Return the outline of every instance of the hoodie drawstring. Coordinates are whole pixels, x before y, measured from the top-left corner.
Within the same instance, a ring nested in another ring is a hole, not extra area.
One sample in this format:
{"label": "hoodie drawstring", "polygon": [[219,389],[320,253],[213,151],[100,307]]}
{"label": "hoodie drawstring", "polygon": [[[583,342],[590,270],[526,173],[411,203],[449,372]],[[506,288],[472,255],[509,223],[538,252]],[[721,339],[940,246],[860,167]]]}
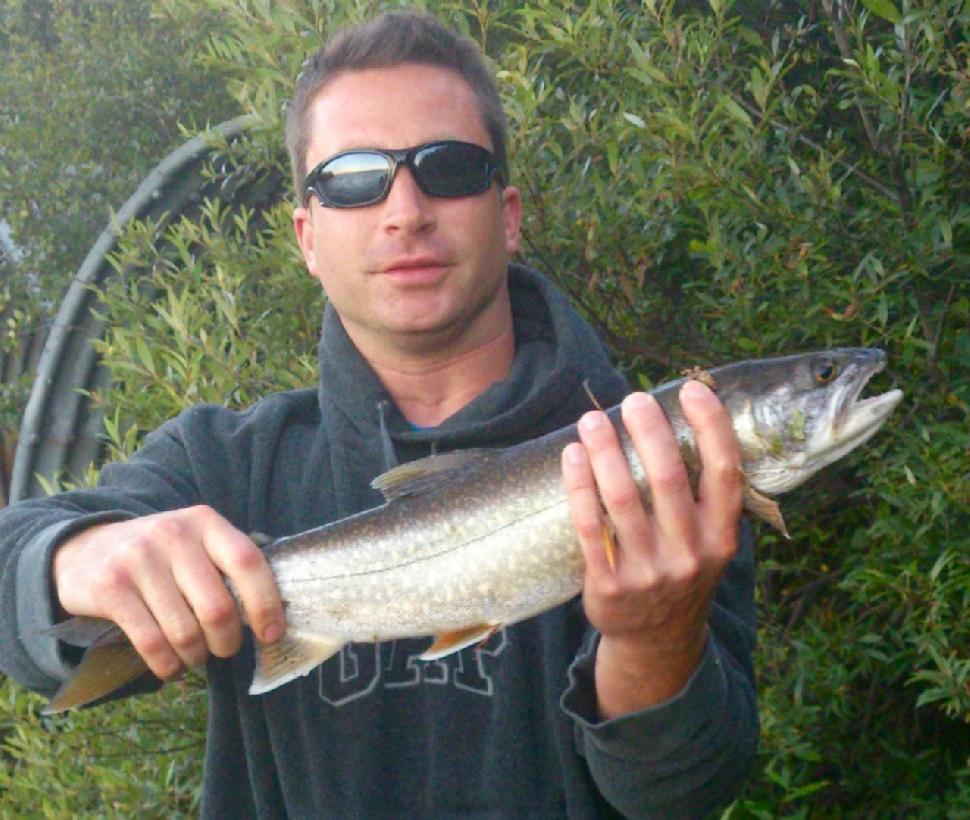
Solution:
{"label": "hoodie drawstring", "polygon": [[399,465],[398,459],[390,436],[387,427],[386,414],[389,404],[389,400],[382,400],[377,402],[377,407],[379,418],[379,424],[381,440],[385,464],[385,471],[388,471]]}

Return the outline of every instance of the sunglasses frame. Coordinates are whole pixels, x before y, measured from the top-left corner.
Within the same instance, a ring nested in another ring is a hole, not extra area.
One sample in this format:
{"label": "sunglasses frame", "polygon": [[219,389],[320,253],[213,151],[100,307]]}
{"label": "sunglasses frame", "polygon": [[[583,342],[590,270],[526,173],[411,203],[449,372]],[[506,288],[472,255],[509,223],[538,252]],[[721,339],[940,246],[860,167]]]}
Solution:
{"label": "sunglasses frame", "polygon": [[[494,153],[481,145],[459,140],[439,140],[403,149],[390,150],[371,148],[350,149],[338,153],[320,162],[306,175],[303,188],[305,203],[311,195],[315,195],[322,206],[341,209],[364,207],[382,202],[387,198],[400,167],[406,165],[419,188],[425,195],[438,198],[457,198],[478,195],[486,191],[497,176],[501,187],[505,186],[505,173]],[[454,194],[440,194],[427,189],[419,167],[415,165],[418,154],[429,149],[451,145],[473,148],[483,156],[488,170],[482,185],[471,191]],[[344,157],[355,154],[379,156],[390,162],[390,172],[385,186],[378,196],[358,203],[343,204],[332,202],[318,187],[319,179],[325,171],[326,166]]]}

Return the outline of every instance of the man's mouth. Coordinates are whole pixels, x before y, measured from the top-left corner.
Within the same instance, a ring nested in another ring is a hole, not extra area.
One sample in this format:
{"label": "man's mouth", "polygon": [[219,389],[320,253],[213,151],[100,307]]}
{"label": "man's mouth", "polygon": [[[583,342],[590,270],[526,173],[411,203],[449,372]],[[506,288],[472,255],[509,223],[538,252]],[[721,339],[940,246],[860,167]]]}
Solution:
{"label": "man's mouth", "polygon": [[447,269],[448,265],[445,261],[439,258],[430,256],[422,256],[418,257],[409,257],[396,259],[381,269],[381,273],[390,276],[407,281],[428,281],[438,278]]}

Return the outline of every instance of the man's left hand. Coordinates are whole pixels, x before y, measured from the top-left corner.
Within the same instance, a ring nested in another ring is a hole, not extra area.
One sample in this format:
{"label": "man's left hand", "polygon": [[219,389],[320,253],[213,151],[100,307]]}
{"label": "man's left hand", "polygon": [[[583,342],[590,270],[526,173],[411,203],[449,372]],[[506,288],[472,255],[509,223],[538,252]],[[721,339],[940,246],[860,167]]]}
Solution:
{"label": "man's left hand", "polygon": [[[709,610],[719,578],[736,549],[743,480],[739,447],[728,413],[713,392],[698,381],[688,381],[680,391],[681,407],[693,430],[703,466],[695,499],[676,438],[657,400],[645,393],[633,393],[622,402],[622,418],[647,476],[651,503],[644,505],[609,418],[600,410],[585,414],[578,425],[581,442],[569,445],[563,452],[563,479],[572,516],[586,559],[583,601],[588,620],[601,634],[595,669],[598,709],[602,720],[660,703],[678,694],[694,672],[704,651]],[[615,544],[615,566],[610,566],[608,538]]]}

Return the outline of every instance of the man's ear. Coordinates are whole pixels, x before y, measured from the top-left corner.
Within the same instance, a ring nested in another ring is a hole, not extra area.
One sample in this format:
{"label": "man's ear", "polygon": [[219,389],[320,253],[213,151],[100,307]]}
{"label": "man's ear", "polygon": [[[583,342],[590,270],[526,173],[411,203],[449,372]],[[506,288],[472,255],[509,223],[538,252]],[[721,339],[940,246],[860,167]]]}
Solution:
{"label": "man's ear", "polygon": [[502,200],[505,240],[506,250],[510,256],[518,251],[521,222],[521,196],[518,188],[514,186],[507,186],[501,192]]}
{"label": "man's ear", "polygon": [[316,277],[316,263],[312,215],[310,207],[300,207],[293,209],[293,224],[296,237],[310,275]]}

